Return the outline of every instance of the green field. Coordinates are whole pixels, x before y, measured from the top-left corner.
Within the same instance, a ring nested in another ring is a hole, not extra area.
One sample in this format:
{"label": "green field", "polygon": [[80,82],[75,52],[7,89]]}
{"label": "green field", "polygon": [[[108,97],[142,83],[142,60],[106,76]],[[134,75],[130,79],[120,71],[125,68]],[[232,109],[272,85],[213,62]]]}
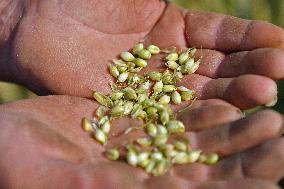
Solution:
{"label": "green field", "polygon": [[[191,9],[200,10],[204,10],[218,12],[229,14],[240,17],[250,19],[266,20],[282,27],[284,27],[284,11],[280,11],[284,9],[284,0],[198,0],[200,1],[192,0],[173,0],[171,1],[178,4],[181,6]],[[35,95],[25,89],[14,85],[10,85],[5,83],[0,83],[0,103],[6,103],[4,102],[12,101],[24,98],[28,98]],[[278,82],[279,98],[278,104],[274,108],[278,111],[284,113],[284,81]]]}

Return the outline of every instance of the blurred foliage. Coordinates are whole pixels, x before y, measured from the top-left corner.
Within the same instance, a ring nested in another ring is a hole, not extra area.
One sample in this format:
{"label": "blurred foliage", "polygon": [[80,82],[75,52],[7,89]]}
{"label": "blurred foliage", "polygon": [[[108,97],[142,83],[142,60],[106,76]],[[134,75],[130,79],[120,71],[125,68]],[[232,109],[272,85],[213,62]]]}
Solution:
{"label": "blurred foliage", "polygon": [[[170,0],[173,2],[178,4],[183,7],[191,9],[208,11],[219,12],[232,15],[243,18],[252,19],[265,20],[273,23],[280,26],[284,27],[284,0],[198,0]],[[24,98],[28,98],[35,95],[24,88],[14,85],[10,85],[6,83],[0,83],[0,103],[12,101]],[[279,90],[279,100],[275,108],[275,109],[284,113],[284,81],[278,82]]]}
{"label": "blurred foliage", "polygon": [[252,19],[265,20],[276,24],[280,26],[284,27],[284,0],[202,0],[198,1],[194,0],[172,0],[171,2],[177,3],[181,6],[189,9],[200,10],[210,11],[223,13],[228,14],[239,17],[248,19]]}
{"label": "blurred foliage", "polygon": [[3,103],[7,102],[11,102],[19,99],[30,98],[36,95],[23,87],[15,84],[12,84],[4,82],[0,82],[0,104]]}

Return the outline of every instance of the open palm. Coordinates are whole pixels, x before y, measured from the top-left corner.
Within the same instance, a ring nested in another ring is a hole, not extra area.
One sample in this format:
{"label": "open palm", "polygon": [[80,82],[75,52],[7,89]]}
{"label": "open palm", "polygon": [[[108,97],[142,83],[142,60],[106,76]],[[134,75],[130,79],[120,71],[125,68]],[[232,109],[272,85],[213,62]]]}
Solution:
{"label": "open palm", "polygon": [[[175,188],[200,189],[212,188],[217,189],[237,188],[248,189],[270,189],[277,188],[275,184],[284,174],[284,156],[283,152],[284,140],[277,138],[283,122],[282,117],[273,111],[264,111],[238,121],[233,121],[241,117],[240,111],[223,101],[219,100],[198,101],[191,109],[186,110],[179,114],[180,119],[184,121],[187,126],[185,136],[189,138],[193,147],[201,148],[205,152],[217,152],[222,156],[222,160],[215,166],[209,166],[197,163],[189,165],[174,166],[164,176],[152,177],[141,169],[133,167],[121,161],[111,161],[102,156],[105,149],[80,128],[81,118],[86,115],[91,117],[96,106],[93,101],[82,98],[65,96],[37,97],[36,98],[0,106],[0,123],[1,127],[0,138],[0,149],[1,153],[0,168],[1,188],[18,188],[27,189],[50,188],[71,189],[84,188],[126,189],[130,188],[145,189],[160,188],[171,189]],[[113,125],[109,141],[106,148],[123,146],[145,133],[139,130],[126,135],[122,133],[129,126],[134,125],[130,119],[118,119]]]}
{"label": "open palm", "polygon": [[[204,49],[198,51],[197,56],[203,56],[202,60],[203,64],[196,74],[183,79],[184,84],[196,90],[200,99],[221,98],[241,108],[247,108],[272,102],[276,98],[277,90],[273,79],[281,79],[284,75],[284,51],[276,48],[284,48],[284,33],[282,29],[268,23],[244,20],[228,16],[211,13],[186,11],[160,0],[151,0],[147,1],[139,0],[132,1],[124,0],[114,1],[85,0],[53,1],[33,1],[25,7],[22,19],[17,28],[13,37],[9,69],[14,81],[29,87],[40,94],[66,94],[75,96],[90,97],[90,89],[95,89],[104,92],[109,92],[108,82],[112,79],[107,69],[111,59],[115,58],[121,52],[130,49],[142,39],[147,44],[153,43],[163,48],[175,46],[181,49],[188,47],[194,47]],[[160,67],[161,63],[150,63],[149,69]]]}

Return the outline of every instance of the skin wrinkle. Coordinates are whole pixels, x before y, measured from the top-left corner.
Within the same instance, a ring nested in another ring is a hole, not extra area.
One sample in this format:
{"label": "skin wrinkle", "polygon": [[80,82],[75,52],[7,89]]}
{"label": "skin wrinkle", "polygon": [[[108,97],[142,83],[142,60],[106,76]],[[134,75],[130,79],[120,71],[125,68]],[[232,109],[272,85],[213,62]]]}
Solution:
{"label": "skin wrinkle", "polygon": [[[178,9],[175,5],[170,4],[166,4],[166,9],[165,7],[164,12],[160,19],[155,25],[146,37],[145,43],[148,44],[155,44],[159,46],[161,48],[167,48],[173,46],[177,47],[179,49],[184,49],[187,47],[186,40],[184,37],[184,33],[185,29],[184,24],[184,17],[182,13],[182,10]],[[164,70],[163,64],[160,63],[161,70]],[[171,27],[168,27],[168,23],[171,23]],[[162,30],[167,31],[165,32],[161,32]]]}
{"label": "skin wrinkle", "polygon": [[[111,17],[116,11],[120,11],[123,13],[121,14],[126,14],[126,18],[127,17],[131,16],[133,19],[133,15],[135,17],[134,22],[136,24],[131,24],[132,26],[132,28],[127,28],[129,29],[122,32],[118,32],[114,31],[113,32],[100,29],[98,27],[94,26],[92,26],[89,24],[80,19],[78,19],[73,16],[65,11],[64,12],[63,4],[60,4],[59,6],[61,11],[67,16],[71,18],[77,22],[81,23],[86,26],[91,28],[99,32],[111,35],[118,35],[122,34],[123,35],[130,34],[134,34],[145,33],[146,36],[151,30],[151,29],[155,27],[155,23],[160,19],[165,9],[165,4],[160,3],[160,6],[163,6],[162,11],[161,9],[160,14],[155,16],[156,17],[157,17],[150,28],[145,28],[144,26],[143,30],[139,31],[136,31],[132,29],[136,29],[139,24],[140,26],[140,24],[137,20],[137,14],[131,12],[133,12],[133,7],[131,7],[128,5],[135,6],[136,3],[132,3],[128,2],[130,3],[125,3],[129,6],[123,7],[128,10],[122,10],[122,11],[113,5],[108,7],[113,7],[113,11],[112,9],[108,10],[108,12],[107,17]],[[149,11],[149,12],[144,19],[145,20],[143,21],[148,23],[149,20],[146,18],[152,18],[154,13],[156,12],[152,11]],[[146,4],[147,5],[139,4],[139,7],[144,7],[148,5],[150,3],[146,1],[141,2]],[[141,11],[145,9],[141,8]],[[135,8],[134,10],[137,11]],[[129,14],[132,13],[131,15]],[[151,0],[153,1],[155,0]]]}
{"label": "skin wrinkle", "polygon": [[[231,41],[232,46],[226,46],[225,52],[226,51],[227,51],[231,52],[240,50],[242,48],[238,47],[242,44],[242,41],[247,33],[249,27],[250,21],[242,22],[241,21],[242,19],[237,18],[231,16],[227,17],[222,17],[222,19],[220,23],[220,25],[218,25],[218,31],[216,34],[216,42],[215,47],[217,47],[217,49],[222,48],[218,46],[224,46],[222,45],[221,45],[225,38],[228,41],[232,40]],[[237,35],[238,36],[232,37],[230,36],[236,35],[236,32],[239,32],[239,28],[244,28],[243,23],[246,23],[245,30],[240,30],[244,32],[242,32]],[[226,30],[225,31],[227,32],[223,32],[223,26],[227,25],[228,21],[230,22],[231,27],[230,27]],[[227,34],[224,38],[222,38],[224,33]]]}
{"label": "skin wrinkle", "polygon": [[[269,23],[264,21],[258,22],[253,20],[249,20],[250,24],[248,28],[247,29],[246,34],[244,37],[243,44],[239,47],[244,48],[245,46],[249,49],[262,48],[267,47],[263,41],[259,41],[259,43],[256,42],[259,33],[256,32],[256,31],[260,25],[260,24]],[[267,36],[267,34],[269,38],[273,38],[271,40],[273,45],[270,44],[269,47],[273,48],[279,48],[283,49],[284,47],[284,36],[283,34],[280,36],[276,38],[269,35],[273,33],[274,36],[278,36],[274,34],[280,31],[274,30],[276,31],[270,31],[270,33],[269,33],[265,30],[264,30],[261,32],[263,36]],[[268,28],[263,28],[266,29]],[[278,28],[273,28],[276,29]],[[268,24],[267,26],[269,26]],[[252,35],[253,33],[253,37]]]}
{"label": "skin wrinkle", "polygon": [[[240,62],[237,58],[235,65],[238,69],[239,67],[239,73],[241,74],[245,73],[245,66],[243,66],[243,65],[246,60],[246,58],[247,58],[251,55],[249,54],[253,51],[242,51],[244,52],[240,52],[242,53],[241,57],[238,58],[240,58]],[[233,64],[235,63],[233,62],[232,62]],[[229,59],[231,58],[230,56]]]}
{"label": "skin wrinkle", "polygon": [[[44,119],[39,120],[35,118],[35,116],[28,113],[24,112],[18,113],[20,111],[12,110],[5,111],[1,111],[2,117],[13,115],[12,120],[18,124],[14,125],[21,125],[21,127],[27,128],[23,133],[23,138],[31,140],[30,144],[36,144],[42,147],[38,150],[45,155],[45,156],[72,162],[81,163],[86,162],[87,158],[86,153],[81,150],[79,146],[72,142],[67,138],[63,136],[59,133],[53,129],[47,126],[53,124],[49,119],[43,120]],[[75,153],[76,154],[80,154],[81,157],[76,157]],[[14,129],[22,131],[21,129]],[[49,133],[48,136],[44,134]],[[80,151],[80,153],[77,152]]]}
{"label": "skin wrinkle", "polygon": [[188,27],[189,29],[188,22],[186,22],[187,14],[195,14],[191,12],[187,12],[184,16],[184,21],[185,25],[184,23],[185,29],[184,34],[185,32],[185,37],[187,45],[188,46],[190,46],[189,38],[190,34],[189,36],[189,31]]}
{"label": "skin wrinkle", "polygon": [[203,165],[198,163],[193,163],[195,164],[187,165],[177,165],[175,169],[174,170],[173,169],[174,173],[173,175],[187,180],[198,182],[206,182],[206,181],[214,179],[210,174],[210,169],[207,165]]}
{"label": "skin wrinkle", "polygon": [[[13,2],[12,0],[11,3],[6,5],[5,7],[0,7],[0,9],[2,14],[0,14],[1,24],[4,26],[1,29],[0,36],[1,38],[1,35],[4,35],[4,40],[7,40],[9,35],[13,29],[13,28],[16,24],[18,19],[21,17],[21,12],[20,14],[14,11],[19,7],[17,6],[21,6],[23,4],[16,3],[12,4]],[[8,36],[5,36],[5,28],[6,29],[9,31],[6,34]],[[11,6],[14,5],[14,7],[8,7]],[[6,24],[6,28],[4,27]],[[17,15],[14,15],[15,14]],[[10,25],[7,25],[8,24]]]}
{"label": "skin wrinkle", "polygon": [[[14,78],[9,78],[8,81],[16,82],[16,83],[24,86],[37,94],[46,95],[48,95],[53,92],[48,90],[48,89],[41,87],[38,86],[44,86],[45,82],[39,77],[33,74],[32,70],[31,70],[28,68],[26,69],[21,66],[18,64],[13,64],[13,67],[10,67],[9,72],[13,77]],[[23,72],[28,78],[32,77],[34,78],[33,82],[28,85],[26,85],[26,84],[22,79],[18,78],[18,74],[15,73],[20,73]],[[11,62],[15,62],[17,61],[13,59],[16,59],[18,57],[18,53],[15,58],[12,57],[14,47],[12,44],[10,52]]]}
{"label": "skin wrinkle", "polygon": [[[45,100],[33,103],[33,107],[37,107],[38,111],[33,111],[28,114],[30,116],[40,120],[47,125],[48,129],[52,132],[57,133],[65,133],[66,140],[70,141],[75,145],[81,147],[86,146],[91,147],[86,150],[92,153],[87,153],[88,159],[95,161],[96,158],[101,156],[99,152],[103,150],[101,146],[89,146],[92,140],[85,140],[82,138],[73,142],[72,138],[81,136],[83,132],[79,126],[77,130],[71,129],[65,131],[68,127],[67,125],[63,127],[56,127],[56,125],[59,125],[65,122],[72,121],[70,120],[75,119],[74,124],[81,125],[81,120],[75,118],[79,117],[80,118],[84,116],[84,114],[77,111],[80,110],[86,111],[89,113],[85,115],[92,115],[92,110],[84,106],[88,105],[89,108],[91,101],[82,98],[81,100],[65,96],[65,97],[61,96],[61,97],[58,96],[56,101],[52,101],[56,97],[48,97],[44,98]],[[29,100],[25,100],[20,103],[16,109],[17,103],[7,104],[1,107],[2,110],[23,113],[28,112],[30,108],[29,105]],[[62,102],[63,100],[65,108],[58,109],[57,104]],[[75,106],[79,110],[73,110]],[[44,104],[49,105],[47,108]],[[69,99],[67,103],[65,99]],[[80,104],[78,106],[78,100],[79,100]],[[62,116],[58,117],[59,113]]]}
{"label": "skin wrinkle", "polygon": [[[224,56],[223,57],[218,66],[216,75],[218,75],[215,77],[219,77],[225,75],[226,77],[226,74],[222,74],[224,71],[225,73],[224,67],[226,68],[227,65],[225,64],[229,64],[233,66],[234,68],[234,74],[236,70],[241,73],[245,73],[245,66],[242,66],[243,63],[248,55],[248,53],[251,51],[243,51],[241,57],[240,54],[234,53]],[[233,59],[234,61],[231,60]],[[239,70],[240,69],[242,70]]]}
{"label": "skin wrinkle", "polygon": [[245,45],[246,37],[248,36],[248,32],[249,32],[253,25],[253,21],[248,21],[248,24],[247,24],[245,32],[244,32],[241,41],[240,39],[240,43],[237,48],[238,50],[240,47],[240,50],[243,45],[244,43]]}
{"label": "skin wrinkle", "polygon": [[[209,70],[212,71],[210,70],[214,70],[218,69],[216,70],[218,71],[215,71],[214,75],[212,75],[212,79],[216,79],[220,76],[218,74],[220,67],[220,66],[221,65],[223,61],[225,61],[226,57],[226,55],[220,52],[217,53],[221,53],[216,57],[217,61],[218,61],[222,62],[220,64],[219,66],[218,64],[216,69],[216,67],[213,63],[213,66],[212,63]],[[210,63],[209,64],[210,66]]]}
{"label": "skin wrinkle", "polygon": [[11,76],[10,75],[9,64],[10,66],[9,57],[9,53],[8,51],[10,46],[13,39],[13,32],[15,28],[18,24],[19,23],[23,13],[24,7],[24,1],[18,0],[2,0],[2,2],[0,2],[0,51],[0,80],[9,80]]}
{"label": "skin wrinkle", "polygon": [[[244,175],[242,173],[240,162],[240,154],[242,153],[237,153],[232,157],[228,159],[221,160],[221,162],[215,167],[211,167],[210,170],[210,174],[212,179],[213,177],[213,180],[224,180],[229,179],[233,177],[236,178],[240,178],[245,179]],[[221,173],[221,176],[217,177],[218,173],[220,175]]]}
{"label": "skin wrinkle", "polygon": [[239,157],[238,155],[239,159],[240,164],[239,162],[240,168],[241,171],[240,171],[242,178],[244,178],[248,177],[249,174],[247,174],[247,171],[245,167],[244,162],[245,154],[243,153],[239,153]]}
{"label": "skin wrinkle", "polygon": [[219,65],[222,60],[223,60],[225,56],[223,53],[216,51],[208,49],[197,49],[197,51],[194,56],[197,59],[201,59],[201,63],[199,68],[196,73],[209,77],[213,79],[217,78],[218,76],[217,70],[219,69]]}
{"label": "skin wrinkle", "polygon": [[[153,29],[162,17],[163,17],[164,13],[168,6],[168,4],[165,4],[163,8],[163,9],[158,17],[158,20],[157,18],[153,26],[151,26],[153,27],[149,29],[146,35],[148,35]],[[149,13],[145,20],[147,21],[149,19],[154,15],[154,11],[152,11],[151,13],[150,11],[150,15]],[[141,8],[140,12],[138,8],[138,14],[135,14],[136,19],[134,20],[137,20],[137,15],[140,15],[140,13],[142,10]],[[136,3],[133,3],[133,4],[135,7],[136,8],[137,8]],[[143,1],[143,3],[146,3],[146,1]],[[139,4],[138,7],[140,7]],[[136,23],[139,24],[141,23]],[[133,1],[135,0],[131,0]]]}
{"label": "skin wrinkle", "polygon": [[[206,48],[210,49],[214,49],[216,50],[218,34],[218,30],[220,30],[220,26],[222,25],[222,20],[226,18],[226,16],[224,15],[219,14],[215,13],[207,13],[206,12],[207,16],[205,19],[203,15],[203,17],[199,18],[200,23],[198,24],[206,24],[207,26],[206,30],[207,29],[210,28],[210,31],[204,30],[204,27],[203,30],[198,29],[194,30],[194,37],[196,34],[197,33],[204,37],[203,38],[211,40],[209,43],[210,44],[210,48],[207,47],[208,45],[206,44]],[[193,46],[191,43],[191,38],[192,34],[190,34],[191,27],[190,29],[189,25],[190,27],[190,22],[189,17],[193,17],[197,16],[201,13],[204,13],[201,11],[188,11],[188,12],[185,18],[186,25],[187,27],[185,28],[187,32],[187,37],[186,35],[187,42],[191,48]],[[200,48],[202,48],[202,43],[201,46],[197,46],[196,43],[196,41],[193,41],[194,45],[196,45],[195,47]],[[210,22],[208,22],[209,18],[207,17],[211,17],[215,19],[214,20],[210,20]],[[213,41],[211,36],[215,36]],[[217,21],[219,24],[215,24]],[[210,43],[211,41],[212,43],[211,45]],[[218,17],[215,16],[218,15]],[[200,43],[200,41],[197,42]],[[213,31],[214,29],[214,33]]]}
{"label": "skin wrinkle", "polygon": [[189,48],[189,44],[186,38],[187,34],[186,30],[187,26],[186,28],[186,23],[185,18],[186,20],[186,14],[185,10],[181,10],[180,12],[180,16],[182,17],[184,22],[183,23],[183,27],[182,25],[183,29],[183,32],[184,40],[187,48],[188,46]]}
{"label": "skin wrinkle", "polygon": [[230,85],[231,84],[233,80],[230,78],[225,79],[221,80],[223,81],[223,85],[222,83],[221,86],[225,86],[225,88],[216,87],[216,91],[217,97],[219,97],[223,99],[224,99],[224,94],[226,94]]}
{"label": "skin wrinkle", "polygon": [[[60,22],[62,21],[56,17],[53,18],[48,16],[53,16],[51,15],[42,15],[41,12],[44,12],[41,7],[39,3],[38,2],[36,6],[30,6],[32,7],[36,7],[34,13],[35,13],[39,16],[47,20],[49,20],[53,23],[58,24],[71,24],[72,26],[72,23],[66,22],[65,23],[66,18],[70,18],[73,22],[75,25],[75,23],[79,25],[80,26],[84,26],[97,32],[100,33],[112,36],[113,35],[122,35],[137,34],[141,34],[145,36],[150,32],[148,31],[133,32],[129,33],[127,32],[119,33],[115,33],[103,31],[98,29],[79,19],[77,19],[73,16],[64,10],[61,3],[59,3],[58,7],[60,12],[63,13],[64,21],[65,22]],[[113,12],[119,10],[115,7],[114,6],[114,11],[110,11],[107,17],[111,17],[110,16],[115,13]],[[157,20],[159,20],[162,14],[161,14]],[[150,13],[149,17],[152,16]],[[136,17],[136,14],[133,15]],[[152,29],[154,27],[153,25]],[[130,31],[132,30],[131,28]],[[97,3],[99,3],[98,1]],[[135,27],[134,25],[133,27]],[[127,13],[128,15],[128,12]]]}
{"label": "skin wrinkle", "polygon": [[144,38],[148,38],[149,36],[149,34],[151,34],[155,28],[156,28],[160,21],[164,16],[166,13],[167,8],[168,10],[168,5],[167,3],[163,11],[162,12],[161,16],[160,17],[156,22],[155,24],[151,29],[151,31],[150,29],[147,35],[146,34]]}
{"label": "skin wrinkle", "polygon": [[[231,126],[223,127],[223,130],[220,131],[216,134],[219,134],[219,137],[221,137],[221,141],[226,141],[221,145],[223,146],[219,147],[219,151],[216,152],[222,157],[226,157],[229,153],[232,153],[231,147],[232,146],[227,144],[230,143],[231,145],[232,138],[230,138],[230,128],[233,126],[229,125]],[[228,145],[225,145],[226,144]]]}
{"label": "skin wrinkle", "polygon": [[223,23],[226,18],[225,16],[220,16],[218,23],[217,22],[216,27],[214,33],[214,34],[216,37],[214,43],[214,45],[212,46],[219,48],[217,47],[218,45],[218,41],[219,39],[222,35],[221,31]]}
{"label": "skin wrinkle", "polygon": [[[32,83],[31,86],[25,86],[25,82],[18,78],[18,74],[15,73],[21,73],[21,71],[23,68],[24,67],[20,67],[20,65],[14,63],[12,68],[11,66],[10,68],[10,72],[13,77],[14,78],[9,79],[9,81],[16,82],[19,84],[24,86],[36,93],[39,94],[43,95],[47,95],[51,93],[48,90],[41,87],[39,88],[36,86],[44,86],[44,81],[39,77],[33,74],[32,70],[24,68],[24,70],[26,73],[27,77],[31,77],[31,76],[35,77],[35,79]],[[17,33],[18,27],[19,27],[21,22],[18,22],[17,27],[16,25],[16,30],[13,34],[13,36],[12,38],[9,56],[11,61],[9,62],[16,62],[15,59],[17,59],[18,55],[17,53],[15,57],[13,57],[15,46],[14,46]],[[21,16],[21,20],[22,20],[24,16],[24,14],[22,18]]]}
{"label": "skin wrinkle", "polygon": [[[11,2],[9,3],[7,3],[7,5],[1,8],[1,13],[2,11],[4,15],[0,15],[0,24],[4,26],[9,20],[17,7],[17,4],[15,4],[13,8],[10,8],[11,4],[13,5],[11,0]],[[7,28],[3,27],[2,27],[0,31],[0,36],[3,35],[5,36],[5,28],[6,30]],[[10,29],[11,26],[8,26],[8,28],[9,31]],[[4,40],[7,40],[6,36],[5,38],[4,36]],[[9,32],[6,34],[7,35],[9,35]]]}
{"label": "skin wrinkle", "polygon": [[[246,174],[252,178],[258,175],[259,178],[267,180],[272,180],[276,182],[282,178],[283,178],[283,169],[281,170],[280,166],[284,165],[283,161],[279,160],[284,157],[283,147],[284,143],[284,139],[282,138],[275,138],[265,143],[263,143],[244,152],[243,157],[244,169],[245,167]],[[269,169],[274,170],[272,173],[261,171],[262,170],[267,170]],[[276,164],[272,163],[274,162],[279,162]],[[274,154],[272,150],[272,149],[274,149]]]}
{"label": "skin wrinkle", "polygon": [[[215,83],[217,83],[221,81],[223,81],[223,79],[220,79],[216,78],[218,79],[205,78],[208,79],[204,85],[204,88],[207,90],[203,90],[201,96],[205,96],[209,94],[210,96],[214,96],[218,98],[223,98],[223,93],[224,91],[222,87],[219,87],[222,86],[224,85],[219,85],[219,86],[218,88]],[[210,87],[212,84],[212,82],[214,87]]]}

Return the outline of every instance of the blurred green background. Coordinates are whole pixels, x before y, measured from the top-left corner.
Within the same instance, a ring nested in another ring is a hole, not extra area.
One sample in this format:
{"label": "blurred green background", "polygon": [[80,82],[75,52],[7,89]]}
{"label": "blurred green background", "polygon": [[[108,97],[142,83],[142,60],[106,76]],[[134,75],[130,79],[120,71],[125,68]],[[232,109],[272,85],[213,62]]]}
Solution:
{"label": "blurred green background", "polygon": [[[219,12],[232,15],[243,18],[265,20],[273,23],[284,28],[284,0],[198,0],[172,0],[173,3],[176,3],[186,8],[198,10],[203,10],[210,11]],[[21,87],[5,83],[0,83],[0,103],[3,103],[13,101],[24,98],[28,98],[36,95]],[[278,94],[279,100],[277,104],[274,109],[283,113],[284,113],[284,81],[280,81],[278,84]]]}

